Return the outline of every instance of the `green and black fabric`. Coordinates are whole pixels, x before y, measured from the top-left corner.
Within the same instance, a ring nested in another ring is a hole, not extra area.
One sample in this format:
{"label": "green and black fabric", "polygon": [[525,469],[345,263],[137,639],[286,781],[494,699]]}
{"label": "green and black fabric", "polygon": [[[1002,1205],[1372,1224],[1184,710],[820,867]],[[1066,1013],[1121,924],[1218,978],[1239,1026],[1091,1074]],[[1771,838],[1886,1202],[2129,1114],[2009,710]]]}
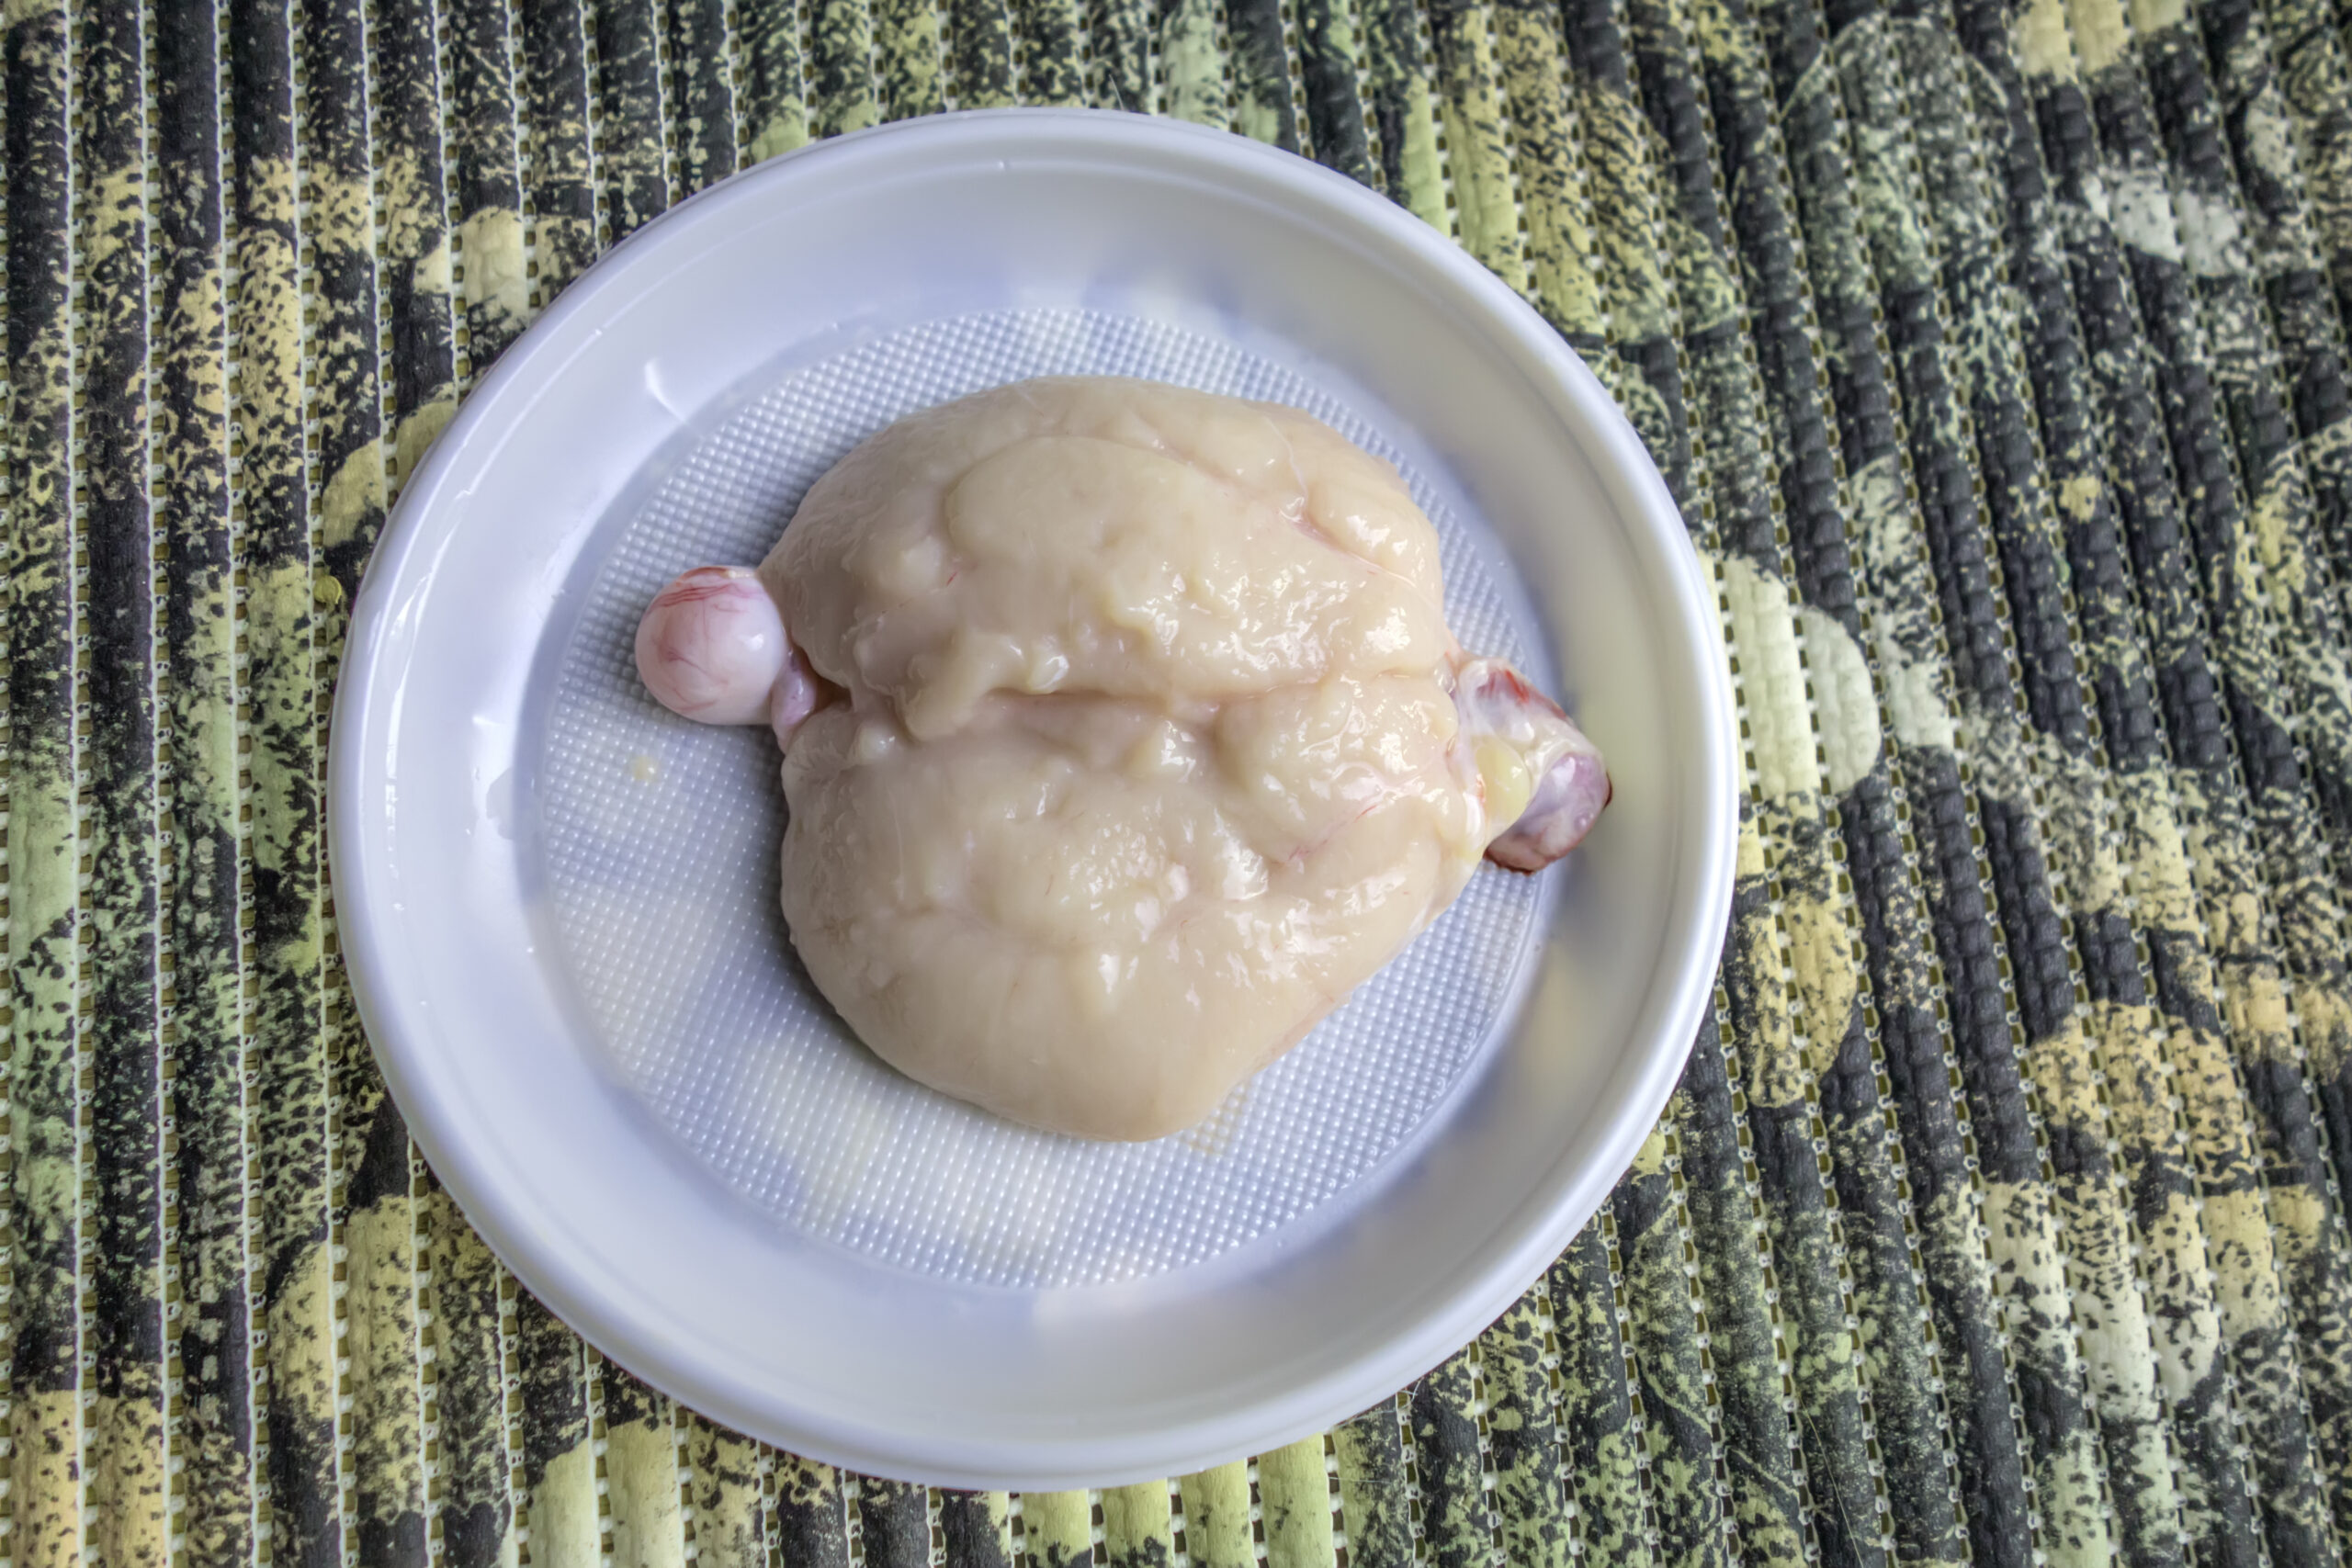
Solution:
{"label": "green and black fabric", "polygon": [[[6,1391],[0,1554],[10,1564],[615,1568],[1075,1568],[1567,1567],[2334,1568],[2352,1549],[2352,12],[2319,0],[9,0],[0,46],[6,367],[5,446]],[[597,254],[687,195],[756,160],[882,119],[1014,102],[1175,115],[1281,145],[1363,182],[1452,236],[1530,300],[1604,379],[1656,457],[1718,584],[1748,752],[1735,908],[1720,983],[1678,1093],[1606,1208],[1524,1299],[1426,1378],[1317,1438],[1190,1475],[1091,1495],[955,1495],[843,1473],[731,1434],[604,1362],[506,1276],[417,1156],[361,1039],[340,962],[320,829],[326,718],[348,606],[389,503],[478,376]]]}

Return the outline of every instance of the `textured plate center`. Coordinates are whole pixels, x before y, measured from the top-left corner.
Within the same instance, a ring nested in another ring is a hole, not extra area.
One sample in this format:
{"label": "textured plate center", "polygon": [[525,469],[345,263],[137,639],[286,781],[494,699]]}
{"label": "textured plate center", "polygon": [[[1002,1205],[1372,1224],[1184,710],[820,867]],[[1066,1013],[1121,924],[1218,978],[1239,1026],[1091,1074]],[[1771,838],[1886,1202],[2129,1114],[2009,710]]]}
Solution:
{"label": "textured plate center", "polygon": [[1453,908],[1298,1047],[1238,1091],[1207,1124],[1154,1144],[1095,1145],[1018,1127],[912,1084],[866,1053],[818,994],[791,954],[775,890],[784,812],[775,745],[765,730],[702,728],[657,706],[635,679],[630,645],[639,611],[666,580],[690,565],[760,560],[811,482],[859,440],[904,414],[995,384],[1046,374],[1126,374],[1303,408],[1399,468],[1441,535],[1449,619],[1462,643],[1549,677],[1534,617],[1493,542],[1387,433],[1298,372],[1216,338],[1163,322],[1069,309],[976,314],[908,328],[782,375],[772,388],[720,414],[651,483],[606,517],[537,742],[534,789],[544,883],[576,994],[613,1070],[669,1134],[728,1188],[790,1230],[909,1270],[969,1283],[1039,1288],[1136,1279],[1206,1260],[1326,1206],[1412,1140],[1503,1023],[1543,922],[1545,882],[1483,867]]}

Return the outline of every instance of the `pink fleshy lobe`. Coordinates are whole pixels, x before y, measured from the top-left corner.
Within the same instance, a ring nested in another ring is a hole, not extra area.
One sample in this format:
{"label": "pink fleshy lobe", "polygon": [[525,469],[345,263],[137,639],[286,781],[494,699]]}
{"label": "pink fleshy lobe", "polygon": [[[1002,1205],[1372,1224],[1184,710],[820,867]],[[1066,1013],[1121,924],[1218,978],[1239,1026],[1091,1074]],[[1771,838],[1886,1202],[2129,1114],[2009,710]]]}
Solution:
{"label": "pink fleshy lobe", "polygon": [[1487,856],[1500,865],[1524,872],[1539,871],[1566,855],[1582,840],[1612,796],[1612,784],[1597,751],[1571,751],[1560,757],[1546,772],[1519,819],[1487,845]]}
{"label": "pink fleshy lobe", "polygon": [[779,609],[753,570],[738,567],[703,567],[685,573],[663,589],[650,604],[638,628],[635,648],[639,673],[650,693],[671,711],[698,722],[718,725],[754,724],[768,719],[771,694],[793,654]]}
{"label": "pink fleshy lobe", "polygon": [[769,696],[768,721],[780,749],[787,748],[800,725],[823,704],[826,693],[802,652],[796,645],[790,649],[783,669],[774,683]]}
{"label": "pink fleshy lobe", "polygon": [[1612,786],[1600,752],[1554,702],[1502,660],[1481,658],[1463,661],[1454,697],[1464,734],[1502,736],[1523,751],[1543,757],[1541,775],[1521,816],[1488,842],[1487,856],[1501,865],[1524,872],[1539,871],[1566,855],[1582,840],[1612,796]]}

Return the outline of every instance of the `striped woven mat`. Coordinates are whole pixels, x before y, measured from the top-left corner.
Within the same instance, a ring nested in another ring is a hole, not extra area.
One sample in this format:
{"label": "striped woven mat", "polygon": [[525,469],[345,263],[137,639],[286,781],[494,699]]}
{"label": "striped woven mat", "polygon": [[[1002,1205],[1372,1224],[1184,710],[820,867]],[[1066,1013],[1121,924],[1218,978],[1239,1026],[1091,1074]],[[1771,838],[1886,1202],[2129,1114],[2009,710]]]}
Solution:
{"label": "striped woven mat", "polygon": [[[0,1549],[8,1564],[490,1565],[1119,1564],[1777,1564],[2324,1568],[2352,1529],[2352,1004],[2344,908],[2352,852],[2351,81],[2338,0],[6,0],[7,1067],[6,1478]],[[1736,910],[1717,1000],[1670,1111],[1607,1208],[1528,1298],[1441,1370],[1324,1437],[1197,1475],[1093,1495],[956,1495],[838,1473],[722,1431],[602,1362],[505,1277],[414,1155],[352,1018],[321,857],[322,730],[347,605],[388,502],[473,378],[600,249],[741,164],[876,119],[1015,100],[1175,113],[1292,146],[1387,192],[1523,289],[1605,378],[1656,453],[1719,577],[1751,751]]]}

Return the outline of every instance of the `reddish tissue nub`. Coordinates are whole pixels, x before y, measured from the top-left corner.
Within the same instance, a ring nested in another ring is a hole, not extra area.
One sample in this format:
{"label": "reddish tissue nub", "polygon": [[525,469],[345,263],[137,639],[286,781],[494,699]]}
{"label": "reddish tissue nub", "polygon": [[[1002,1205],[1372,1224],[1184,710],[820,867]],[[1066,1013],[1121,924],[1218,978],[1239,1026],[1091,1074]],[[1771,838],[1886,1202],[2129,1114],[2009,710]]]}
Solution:
{"label": "reddish tissue nub", "polygon": [[1539,871],[1565,855],[1583,839],[1614,793],[1601,759],[1597,753],[1572,751],[1557,760],[1546,773],[1517,821],[1487,845],[1487,856],[1505,867],[1526,872]]}
{"label": "reddish tissue nub", "polygon": [[793,656],[780,612],[756,573],[743,568],[705,567],[683,574],[653,599],[639,625],[635,644],[639,673],[652,694],[673,712],[701,722],[726,725],[764,722],[769,716],[771,694]]}

